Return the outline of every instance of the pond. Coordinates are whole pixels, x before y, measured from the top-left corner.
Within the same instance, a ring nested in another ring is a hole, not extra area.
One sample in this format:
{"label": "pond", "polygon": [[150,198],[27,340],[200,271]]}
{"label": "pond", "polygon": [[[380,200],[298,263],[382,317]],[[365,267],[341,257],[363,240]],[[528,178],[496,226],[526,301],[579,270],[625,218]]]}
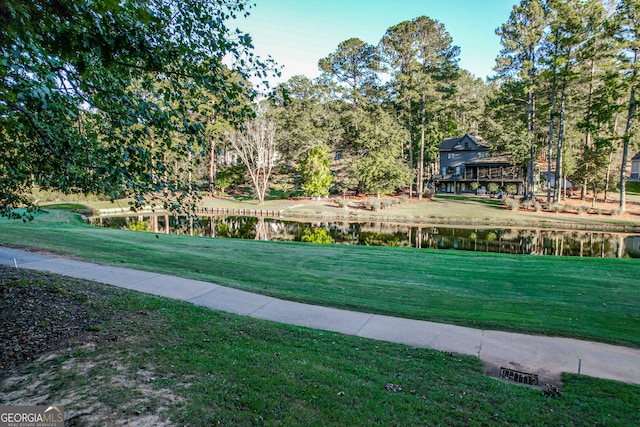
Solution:
{"label": "pond", "polygon": [[517,254],[619,258],[627,257],[640,258],[640,235],[607,232],[585,231],[559,231],[543,229],[479,227],[421,226],[371,222],[321,221],[306,222],[243,216],[213,216],[201,217],[190,226],[186,224],[180,224],[173,216],[157,215],[146,216],[135,215],[112,217],[94,217],[87,219],[91,224],[105,227],[165,233],[187,234],[210,237],[281,241],[299,241],[359,245],[412,247],[445,250],[461,250]]}

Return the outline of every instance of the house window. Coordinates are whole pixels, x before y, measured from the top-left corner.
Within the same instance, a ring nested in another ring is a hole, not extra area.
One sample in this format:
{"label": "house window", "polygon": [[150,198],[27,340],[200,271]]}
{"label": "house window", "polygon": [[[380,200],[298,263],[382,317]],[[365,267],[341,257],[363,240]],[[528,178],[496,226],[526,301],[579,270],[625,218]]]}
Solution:
{"label": "house window", "polygon": [[342,157],[342,152],[339,150],[335,152],[335,156],[334,160],[340,160]]}
{"label": "house window", "polygon": [[448,152],[447,158],[450,159],[455,159],[455,153],[450,152],[449,154]]}
{"label": "house window", "polygon": [[468,141],[465,141],[465,149],[469,149],[469,145]]}

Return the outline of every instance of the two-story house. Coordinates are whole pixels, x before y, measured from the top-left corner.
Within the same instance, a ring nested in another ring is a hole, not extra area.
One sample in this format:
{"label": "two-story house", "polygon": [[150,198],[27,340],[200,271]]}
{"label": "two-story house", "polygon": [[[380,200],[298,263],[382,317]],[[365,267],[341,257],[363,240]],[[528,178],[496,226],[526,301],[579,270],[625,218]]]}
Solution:
{"label": "two-story house", "polygon": [[503,187],[507,184],[515,184],[519,195],[524,189],[525,173],[521,168],[515,165],[505,157],[491,156],[488,145],[479,138],[465,133],[463,137],[446,139],[441,143],[439,151],[440,155],[440,173],[436,180],[436,187],[438,192],[456,193],[473,192],[472,183],[477,182],[477,186],[486,188],[489,183],[496,183],[499,187]]}

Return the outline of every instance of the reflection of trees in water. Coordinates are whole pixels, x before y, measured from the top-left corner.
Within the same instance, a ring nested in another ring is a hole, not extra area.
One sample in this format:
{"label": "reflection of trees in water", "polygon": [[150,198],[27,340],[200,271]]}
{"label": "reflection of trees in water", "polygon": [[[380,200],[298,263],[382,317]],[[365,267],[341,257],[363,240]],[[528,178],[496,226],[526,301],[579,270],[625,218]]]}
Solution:
{"label": "reflection of trees in water", "polygon": [[[329,236],[335,243],[384,246],[410,246],[418,248],[449,249],[519,254],[597,257],[640,257],[640,236],[627,236],[619,234],[579,231],[559,231],[535,229],[456,228],[450,227],[418,227],[406,225],[368,222],[364,223],[336,222],[298,222],[252,217],[202,217],[190,227],[180,228],[174,217],[159,215],[144,217],[154,231],[159,232],[172,230],[181,234],[192,233],[202,236],[264,240],[301,241],[303,236],[323,235],[322,241],[327,243]],[[142,218],[137,216],[91,219],[92,224],[124,229],[130,221]]]}
{"label": "reflection of trees in water", "polygon": [[258,223],[258,218],[254,217],[219,217],[214,219],[216,224],[215,227],[216,237],[229,238],[251,239],[255,239],[257,234],[256,230],[256,226]]}

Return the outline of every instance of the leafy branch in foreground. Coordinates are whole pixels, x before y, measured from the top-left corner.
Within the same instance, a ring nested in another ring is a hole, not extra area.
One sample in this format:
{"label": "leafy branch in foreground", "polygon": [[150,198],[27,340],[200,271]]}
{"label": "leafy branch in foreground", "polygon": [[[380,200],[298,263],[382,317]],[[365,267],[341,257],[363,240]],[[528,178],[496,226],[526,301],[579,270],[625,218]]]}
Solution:
{"label": "leafy branch in foreground", "polygon": [[178,162],[204,151],[203,128],[193,113],[201,105],[207,103],[214,106],[215,113],[234,123],[240,122],[252,112],[244,104],[253,98],[255,90],[246,83],[251,76],[265,78],[272,65],[253,56],[250,36],[227,27],[227,21],[249,13],[246,0],[185,0],[177,4],[171,0],[129,1],[125,2],[66,0],[55,2],[9,0],[0,4],[0,53],[0,214],[16,217],[15,207],[34,206],[27,195],[33,186],[70,193],[86,192],[104,194],[114,197],[133,196],[135,208],[148,202],[159,193],[165,195],[165,206],[182,210],[185,195],[191,194],[191,182],[174,177],[173,168]]}

